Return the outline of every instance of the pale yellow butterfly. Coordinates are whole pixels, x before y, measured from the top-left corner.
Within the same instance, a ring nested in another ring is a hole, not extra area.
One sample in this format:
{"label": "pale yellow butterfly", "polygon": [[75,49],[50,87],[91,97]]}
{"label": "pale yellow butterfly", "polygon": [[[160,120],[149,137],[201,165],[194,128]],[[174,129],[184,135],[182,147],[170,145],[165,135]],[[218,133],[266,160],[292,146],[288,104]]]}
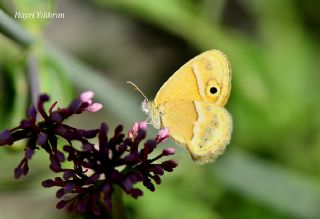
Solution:
{"label": "pale yellow butterfly", "polygon": [[[229,97],[231,89],[231,68],[227,57],[220,50],[210,50],[200,54],[189,61],[179,69],[165,82],[156,95],[154,101],[148,101],[144,94],[145,99],[142,104],[142,110],[148,115],[155,128],[169,128],[171,137],[177,142],[188,150],[193,160],[201,164],[210,162],[223,152],[226,146],[230,142],[232,129],[232,119],[230,115],[224,107]],[[135,85],[134,86],[142,93]]]}

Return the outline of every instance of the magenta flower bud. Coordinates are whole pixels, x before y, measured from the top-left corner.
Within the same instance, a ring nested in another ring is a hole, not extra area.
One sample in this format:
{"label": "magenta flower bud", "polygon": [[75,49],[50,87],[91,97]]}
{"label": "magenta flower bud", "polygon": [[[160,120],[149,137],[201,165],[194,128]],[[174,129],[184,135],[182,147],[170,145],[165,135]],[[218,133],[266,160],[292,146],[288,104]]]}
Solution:
{"label": "magenta flower bud", "polygon": [[46,180],[41,183],[43,187],[47,188],[51,187],[55,185],[55,181],[54,181],[50,179]]}
{"label": "magenta flower bud", "polygon": [[32,119],[34,119],[35,121],[37,114],[36,108],[33,106],[31,106],[28,111],[28,113],[27,113],[29,118]]}
{"label": "magenta flower bud", "polygon": [[162,169],[160,166],[155,166],[155,168],[154,166],[152,170],[155,174],[160,175],[162,176],[164,173],[163,167]]}
{"label": "magenta flower bud", "polygon": [[48,138],[48,135],[44,133],[40,132],[37,137],[37,142],[39,145],[43,145],[47,142]]}
{"label": "magenta flower bud", "polygon": [[133,137],[137,136],[139,125],[137,122],[135,122],[132,128],[128,133],[128,134],[130,138],[135,138]]}
{"label": "magenta flower bud", "polygon": [[22,175],[22,171],[20,167],[16,167],[18,168],[15,168],[14,173],[15,178],[17,179]]}
{"label": "magenta flower bud", "polygon": [[132,189],[131,192],[132,197],[134,198],[138,198],[138,197],[143,195],[143,192],[139,189]]}
{"label": "magenta flower bud", "polygon": [[162,166],[164,170],[168,172],[172,172],[173,171],[173,167],[174,169],[178,164],[178,162],[174,160],[170,160],[162,162]]}
{"label": "magenta flower bud", "polygon": [[80,98],[80,100],[84,103],[88,103],[88,106],[83,110],[90,112],[96,112],[100,111],[103,107],[104,106],[100,103],[94,103],[92,99],[94,96],[95,95],[93,91],[88,91],[81,93]]}
{"label": "magenta flower bud", "polygon": [[57,210],[58,209],[61,209],[65,207],[69,202],[68,200],[63,200],[59,201],[56,205]]}
{"label": "magenta flower bud", "polygon": [[60,198],[66,194],[65,190],[66,189],[62,188],[56,191],[56,197],[59,198]]}
{"label": "magenta flower bud", "polygon": [[163,155],[166,156],[172,155],[175,154],[176,150],[175,148],[165,148],[162,152]]}
{"label": "magenta flower bud", "polygon": [[94,103],[90,105],[85,109],[85,110],[89,112],[96,112],[100,111],[103,107],[104,106],[100,103]]}
{"label": "magenta flower bud", "polygon": [[158,134],[156,138],[156,141],[160,142],[158,143],[163,143],[170,137],[169,132],[169,128],[164,128],[160,130],[159,130]]}
{"label": "magenta flower bud", "polygon": [[25,152],[25,158],[27,159],[31,159],[31,158],[34,154],[35,150],[34,152],[35,149],[28,147],[26,147]]}
{"label": "magenta flower bud", "polygon": [[147,129],[147,122],[145,121],[141,121],[139,124],[139,129]]}
{"label": "magenta flower bud", "polygon": [[147,123],[146,121],[143,121],[139,122],[135,122],[132,128],[128,133],[128,135],[130,138],[134,138],[138,137],[139,139],[143,139],[145,136],[147,127]]}
{"label": "magenta flower bud", "polygon": [[157,184],[159,185],[161,183],[161,179],[159,175],[155,175],[153,176],[152,177],[152,178],[156,183]]}
{"label": "magenta flower bud", "polygon": [[5,130],[1,132],[0,135],[0,145],[6,145],[6,144],[10,145],[12,144],[14,139],[13,138],[9,130]]}
{"label": "magenta flower bud", "polygon": [[63,179],[66,180],[70,179],[73,175],[73,171],[71,170],[66,170],[63,175]]}
{"label": "magenta flower bud", "polygon": [[153,191],[151,192],[155,191],[155,187],[151,181],[149,180],[145,180],[144,182],[143,180],[143,185],[151,191]]}
{"label": "magenta flower bud", "polygon": [[67,193],[71,192],[75,187],[76,185],[72,183],[68,182],[65,186],[64,188],[64,192]]}
{"label": "magenta flower bud", "polygon": [[82,92],[80,95],[80,100],[83,102],[89,102],[90,105],[92,102],[90,102],[94,96],[95,95],[93,91],[84,91],[86,92]]}

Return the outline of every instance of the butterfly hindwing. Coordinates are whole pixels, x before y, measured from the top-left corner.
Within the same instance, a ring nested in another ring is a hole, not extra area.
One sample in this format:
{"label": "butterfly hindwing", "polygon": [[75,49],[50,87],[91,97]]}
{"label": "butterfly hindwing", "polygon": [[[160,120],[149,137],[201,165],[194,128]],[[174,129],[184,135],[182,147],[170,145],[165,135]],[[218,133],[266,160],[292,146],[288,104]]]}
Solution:
{"label": "butterfly hindwing", "polygon": [[168,103],[166,106],[166,113],[161,116],[163,127],[170,127],[170,135],[174,140],[185,147],[189,152],[194,160],[198,163],[206,163],[213,160],[224,151],[225,147],[230,142],[232,127],[232,120],[230,114],[224,108],[205,101],[195,101],[191,102],[179,101],[181,102]]}
{"label": "butterfly hindwing", "polygon": [[201,163],[205,163],[209,162],[213,160],[219,155],[223,152],[226,146],[230,141],[232,129],[232,119],[230,115],[225,108],[216,105],[209,102],[201,101],[195,101],[194,103],[199,116],[194,124],[193,137],[191,141],[187,147],[192,156],[195,161]]}

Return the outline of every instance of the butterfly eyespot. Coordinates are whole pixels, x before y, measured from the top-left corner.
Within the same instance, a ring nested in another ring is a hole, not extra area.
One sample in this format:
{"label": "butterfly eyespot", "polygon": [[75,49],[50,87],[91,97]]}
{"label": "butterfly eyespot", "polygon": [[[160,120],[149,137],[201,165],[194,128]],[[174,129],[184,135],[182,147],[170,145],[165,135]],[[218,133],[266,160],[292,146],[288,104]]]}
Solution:
{"label": "butterfly eyespot", "polygon": [[214,101],[218,98],[220,94],[221,86],[218,82],[213,79],[214,80],[209,80],[206,86],[206,95],[208,99],[209,97],[209,100]]}
{"label": "butterfly eyespot", "polygon": [[211,87],[210,89],[210,93],[213,94],[217,93],[217,88],[215,87]]}
{"label": "butterfly eyespot", "polygon": [[218,126],[218,122],[214,120],[213,119],[210,123],[212,128],[212,126],[217,127]]}

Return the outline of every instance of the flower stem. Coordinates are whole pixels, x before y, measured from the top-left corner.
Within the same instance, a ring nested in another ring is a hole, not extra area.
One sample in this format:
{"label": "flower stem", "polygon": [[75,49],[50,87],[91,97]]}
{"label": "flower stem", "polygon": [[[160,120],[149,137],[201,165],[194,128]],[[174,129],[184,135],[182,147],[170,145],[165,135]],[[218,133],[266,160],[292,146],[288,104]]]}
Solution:
{"label": "flower stem", "polygon": [[126,219],[126,216],[123,202],[122,191],[120,187],[116,186],[115,185],[114,190],[112,197],[112,219]]}
{"label": "flower stem", "polygon": [[39,98],[39,83],[38,66],[37,61],[35,56],[31,53],[30,53],[28,57],[28,70],[29,84],[32,101],[33,105],[36,106],[38,98]]}
{"label": "flower stem", "polygon": [[32,36],[26,31],[16,22],[2,10],[0,8],[0,33],[4,34],[7,37],[23,47],[29,47],[33,44],[34,40]]}

